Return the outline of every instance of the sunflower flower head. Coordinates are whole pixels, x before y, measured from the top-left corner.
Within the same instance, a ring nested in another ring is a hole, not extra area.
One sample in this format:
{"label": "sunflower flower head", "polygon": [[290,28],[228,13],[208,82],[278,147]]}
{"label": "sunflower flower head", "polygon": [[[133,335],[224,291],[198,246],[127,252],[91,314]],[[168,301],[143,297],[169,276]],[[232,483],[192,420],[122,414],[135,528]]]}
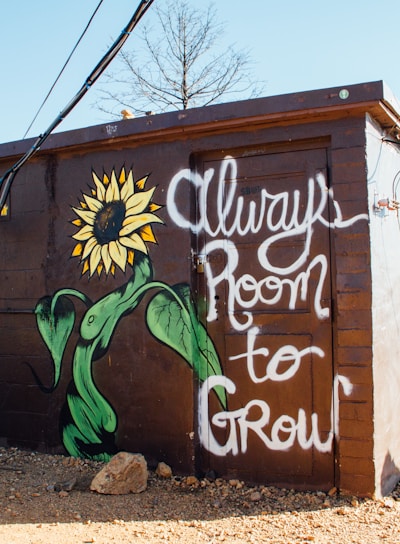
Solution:
{"label": "sunflower flower head", "polygon": [[164,222],[154,213],[162,207],[152,202],[156,187],[146,190],[148,175],[134,182],[132,170],[127,173],[123,167],[118,176],[113,168],[109,176],[105,174],[100,178],[93,170],[92,175],[94,186],[90,195],[83,194],[80,203],[80,207],[71,207],[78,217],[71,222],[80,229],[71,237],[77,241],[72,253],[72,257],[79,257],[82,264],[82,275],[88,273],[90,279],[96,272],[100,276],[104,272],[107,277],[110,273],[115,276],[116,266],[125,272],[127,265],[133,266],[136,252],[147,254],[147,242],[157,243],[152,228],[152,224]]}

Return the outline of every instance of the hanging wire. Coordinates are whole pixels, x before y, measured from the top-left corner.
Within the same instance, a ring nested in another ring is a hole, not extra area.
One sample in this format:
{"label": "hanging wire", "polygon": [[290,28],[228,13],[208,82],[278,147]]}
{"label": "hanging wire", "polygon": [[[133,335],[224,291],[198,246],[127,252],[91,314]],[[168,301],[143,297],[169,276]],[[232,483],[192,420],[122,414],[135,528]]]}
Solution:
{"label": "hanging wire", "polygon": [[52,132],[64,119],[78,103],[105,70],[122,47],[135,27],[154,0],[142,0],[127,25],[122,31],[117,39],[98,63],[87,78],[81,88],[73,98],[64,108],[44,133],[38,137],[31,148],[10,168],[5,173],[0,179],[0,210],[2,209],[7,198],[13,179],[19,170],[39,149]]}
{"label": "hanging wire", "polygon": [[52,85],[50,89],[30,124],[27,129],[23,137],[24,138],[26,137],[37,118],[44,106],[51,94],[53,90],[60,78],[66,68],[74,53],[83,38],[88,30],[96,14],[104,0],[100,0],[81,35],[72,50],[62,68]]}

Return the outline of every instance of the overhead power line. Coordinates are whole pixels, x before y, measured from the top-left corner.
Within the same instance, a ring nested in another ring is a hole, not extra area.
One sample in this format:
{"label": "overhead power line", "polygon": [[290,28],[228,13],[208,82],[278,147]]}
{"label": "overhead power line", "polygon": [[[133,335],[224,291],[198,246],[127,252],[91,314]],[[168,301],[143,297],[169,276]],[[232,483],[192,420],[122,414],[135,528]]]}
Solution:
{"label": "overhead power line", "polygon": [[109,65],[122,47],[129,36],[154,0],[142,0],[125,28],[122,31],[119,36],[95,67],[85,81],[81,88],[69,103],[64,108],[51,124],[46,131],[37,138],[33,145],[0,179],[0,211],[4,205],[14,178],[19,170],[40,148],[45,141],[53,131],[74,108]]}
{"label": "overhead power line", "polygon": [[86,26],[78,40],[72,50],[63,66],[42,103],[39,108],[33,119],[27,129],[23,137],[24,138],[26,137],[37,118],[51,94],[60,78],[66,68],[74,53],[84,36],[88,30],[96,14],[104,0],[100,0],[100,1],[89,20]]}

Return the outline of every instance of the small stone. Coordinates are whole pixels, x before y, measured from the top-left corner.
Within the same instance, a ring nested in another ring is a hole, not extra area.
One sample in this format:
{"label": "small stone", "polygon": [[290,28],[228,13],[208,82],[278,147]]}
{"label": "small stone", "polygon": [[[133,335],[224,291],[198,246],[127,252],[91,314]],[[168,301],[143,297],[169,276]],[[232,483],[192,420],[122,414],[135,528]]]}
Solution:
{"label": "small stone", "polygon": [[216,472],[214,470],[210,470],[205,474],[205,478],[211,481],[215,481],[217,477]]}
{"label": "small stone", "polygon": [[390,509],[394,507],[395,506],[395,502],[392,499],[388,498],[384,498],[382,502],[383,506]]}
{"label": "small stone", "polygon": [[69,493],[67,491],[63,491],[63,490],[58,493],[59,497],[64,498],[69,496]]}
{"label": "small stone", "polygon": [[333,487],[329,490],[328,495],[328,496],[332,497],[333,496],[337,493],[337,488],[335,487]]}
{"label": "small stone", "polygon": [[250,496],[250,499],[252,502],[256,502],[261,500],[262,498],[262,494],[260,492],[256,491],[257,492],[252,492]]}
{"label": "small stone", "polygon": [[194,476],[187,476],[185,480],[186,485],[191,486],[198,486],[199,484],[199,480]]}
{"label": "small stone", "polygon": [[344,515],[342,516],[346,515],[346,510],[344,508],[340,508],[336,510],[336,513],[339,515]]}
{"label": "small stone", "polygon": [[165,478],[167,479],[172,477],[172,470],[170,466],[163,462],[160,462],[157,467],[156,472],[157,475],[163,478]]}
{"label": "small stone", "polygon": [[77,480],[76,478],[73,478],[67,481],[56,483],[54,486],[54,490],[57,491],[70,491],[75,487]]}
{"label": "small stone", "polygon": [[93,479],[90,486],[90,490],[105,494],[116,495],[132,493],[142,493],[147,487],[148,473],[146,460],[143,455],[124,452],[118,452]]}

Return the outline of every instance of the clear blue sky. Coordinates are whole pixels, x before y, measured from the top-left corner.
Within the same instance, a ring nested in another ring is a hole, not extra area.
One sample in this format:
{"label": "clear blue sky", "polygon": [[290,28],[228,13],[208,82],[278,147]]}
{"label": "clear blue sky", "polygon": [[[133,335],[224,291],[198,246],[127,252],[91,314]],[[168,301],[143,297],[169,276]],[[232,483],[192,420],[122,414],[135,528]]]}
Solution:
{"label": "clear blue sky", "polygon": [[[217,0],[215,4],[221,21],[226,22],[226,31],[223,39],[227,46],[233,43],[239,48],[250,48],[255,62],[255,75],[266,82],[264,95],[268,96],[383,79],[399,99],[400,95],[399,47],[397,34],[400,17],[400,0],[338,0],[328,3],[321,0],[288,0],[277,2],[266,0],[241,1]],[[0,8],[3,51],[0,57],[0,68],[2,77],[0,111],[0,143],[21,139],[98,3],[98,0],[70,0],[66,3],[52,0],[2,0]],[[73,97],[104,53],[125,26],[138,5],[138,0],[105,0],[86,36],[77,50],[67,70],[28,135],[35,136],[45,131],[52,121]],[[100,79],[56,131],[69,130],[106,122],[111,120],[92,105],[96,102],[96,89],[102,84]],[[137,40],[134,32],[125,45],[126,49],[134,48]],[[149,23],[154,15],[151,6],[142,21]],[[208,0],[192,0],[194,4],[208,6]],[[154,0],[153,6],[163,4],[166,0]]]}

